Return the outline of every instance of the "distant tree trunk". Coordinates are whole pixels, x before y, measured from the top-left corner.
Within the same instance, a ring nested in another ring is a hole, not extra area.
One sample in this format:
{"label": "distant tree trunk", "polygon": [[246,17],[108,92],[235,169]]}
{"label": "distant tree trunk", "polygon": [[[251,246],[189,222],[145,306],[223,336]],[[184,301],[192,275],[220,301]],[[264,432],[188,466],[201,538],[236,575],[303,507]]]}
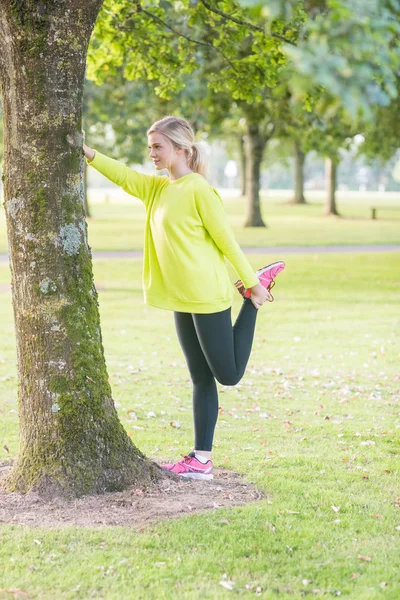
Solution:
{"label": "distant tree trunk", "polygon": [[294,143],[294,164],[295,168],[294,179],[294,195],[293,204],[306,204],[304,193],[304,171],[305,159],[306,155],[302,151],[299,143],[296,140]]}
{"label": "distant tree trunk", "polygon": [[83,174],[84,196],[84,206],[85,214],[87,218],[90,218],[91,216],[90,208],[88,200],[88,166],[86,162],[87,161],[84,161],[83,170]]}
{"label": "distant tree trunk", "polygon": [[266,145],[266,138],[261,134],[259,124],[251,122],[247,124],[247,158],[246,181],[247,213],[245,227],[266,227],[261,215],[260,198],[261,163]]}
{"label": "distant tree trunk", "polygon": [[326,191],[327,191],[325,208],[323,213],[327,216],[332,215],[339,216],[336,205],[337,172],[338,162],[336,158],[331,157],[327,157],[325,162],[326,174]]}
{"label": "distant tree trunk", "polygon": [[141,484],[160,474],[160,469],[148,460],[132,443],[119,420],[112,399],[103,350],[96,289],[93,282],[91,254],[88,245],[83,200],[81,133],[82,99],[87,46],[102,0],[55,0],[51,2],[0,0],[0,76],[4,115],[4,193],[12,277],[12,293],[17,345],[20,434],[20,454],[3,484],[9,490],[23,492],[34,490],[47,494],[78,495],[122,489],[130,483]]}
{"label": "distant tree trunk", "polygon": [[240,167],[241,191],[241,195],[242,197],[246,196],[246,176],[247,160],[245,143],[245,139],[243,135],[240,135],[239,140],[239,145]]}

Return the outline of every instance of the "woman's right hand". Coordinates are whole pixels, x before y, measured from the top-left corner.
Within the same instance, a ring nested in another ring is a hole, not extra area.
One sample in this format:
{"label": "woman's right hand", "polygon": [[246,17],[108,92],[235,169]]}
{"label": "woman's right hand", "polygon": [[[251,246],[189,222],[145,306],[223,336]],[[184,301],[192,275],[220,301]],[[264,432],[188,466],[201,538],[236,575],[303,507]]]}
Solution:
{"label": "woman's right hand", "polygon": [[264,288],[260,283],[255,286],[251,288],[251,300],[255,308],[259,309],[270,297],[270,295],[266,288]]}

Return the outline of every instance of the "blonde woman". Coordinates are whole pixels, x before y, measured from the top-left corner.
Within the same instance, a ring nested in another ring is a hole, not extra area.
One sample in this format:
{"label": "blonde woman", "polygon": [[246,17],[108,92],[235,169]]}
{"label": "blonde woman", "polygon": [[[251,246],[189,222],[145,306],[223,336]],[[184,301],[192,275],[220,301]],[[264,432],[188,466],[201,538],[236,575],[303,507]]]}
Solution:
{"label": "blonde woman", "polygon": [[[218,414],[218,397],[216,380],[225,385],[233,386],[242,379],[251,351],[258,310],[267,300],[272,301],[270,290],[276,276],[284,267],[284,262],[273,263],[254,273],[247,259],[235,240],[227,219],[220,196],[205,178],[205,160],[189,123],[184,118],[168,116],[153,124],[147,133],[149,153],[157,171],[168,170],[170,176],[144,175],[84,145],[83,149],[88,163],[127,192],[143,201],[146,211],[143,281],[145,303],[151,306],[173,311],[178,338],[185,356],[193,385],[194,449],[181,460],[161,467],[185,477],[200,479],[213,479],[211,451]],[[231,318],[233,289],[225,263],[225,256],[240,276],[235,286],[245,299],[233,328]]]}

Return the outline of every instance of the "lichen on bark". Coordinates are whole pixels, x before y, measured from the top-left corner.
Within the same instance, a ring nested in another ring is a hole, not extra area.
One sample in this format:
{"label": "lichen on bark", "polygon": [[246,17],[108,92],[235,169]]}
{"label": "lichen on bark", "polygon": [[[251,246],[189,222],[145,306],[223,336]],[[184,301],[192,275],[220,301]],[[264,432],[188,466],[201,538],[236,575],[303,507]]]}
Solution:
{"label": "lichen on bark", "polygon": [[79,250],[82,242],[82,238],[81,233],[75,225],[71,224],[67,224],[62,226],[60,230],[60,238],[63,249],[69,256],[72,256],[79,253]]}

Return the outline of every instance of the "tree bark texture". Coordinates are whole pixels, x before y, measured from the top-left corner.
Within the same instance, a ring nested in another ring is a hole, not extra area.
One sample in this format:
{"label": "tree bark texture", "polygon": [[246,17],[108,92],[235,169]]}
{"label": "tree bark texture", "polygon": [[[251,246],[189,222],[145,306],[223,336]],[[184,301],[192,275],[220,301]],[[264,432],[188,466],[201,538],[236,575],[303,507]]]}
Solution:
{"label": "tree bark texture", "polygon": [[246,181],[247,161],[245,139],[243,135],[239,135],[239,147],[240,169],[241,195],[242,197],[246,197]]}
{"label": "tree bark texture", "polygon": [[84,195],[84,206],[85,216],[90,219],[91,215],[90,208],[88,200],[88,167],[86,161],[84,161],[83,177]]}
{"label": "tree bark texture", "polygon": [[294,144],[294,165],[295,169],[294,178],[294,195],[293,204],[306,204],[304,193],[304,171],[305,159],[306,155],[301,149],[299,143],[295,141]]}
{"label": "tree bark texture", "polygon": [[0,69],[4,115],[4,193],[7,224],[17,347],[20,442],[19,455],[5,483],[7,489],[25,492],[32,489],[52,494],[78,495],[122,489],[129,483],[147,482],[161,472],[131,442],[118,418],[111,395],[103,350],[96,289],[93,282],[91,254],[87,239],[82,180],[83,163],[81,125],[82,100],[87,46],[102,0],[42,0],[0,0]]}
{"label": "tree bark texture", "polygon": [[258,123],[251,122],[247,122],[247,157],[246,180],[247,214],[245,223],[245,227],[264,227],[266,226],[262,218],[260,202],[260,188],[261,164],[264,150],[266,146],[266,139],[261,133]]}
{"label": "tree bark texture", "polygon": [[327,191],[325,208],[323,213],[327,216],[332,215],[339,216],[336,204],[337,173],[337,169],[338,165],[337,159],[332,157],[327,157],[325,162],[326,176],[326,191]]}

